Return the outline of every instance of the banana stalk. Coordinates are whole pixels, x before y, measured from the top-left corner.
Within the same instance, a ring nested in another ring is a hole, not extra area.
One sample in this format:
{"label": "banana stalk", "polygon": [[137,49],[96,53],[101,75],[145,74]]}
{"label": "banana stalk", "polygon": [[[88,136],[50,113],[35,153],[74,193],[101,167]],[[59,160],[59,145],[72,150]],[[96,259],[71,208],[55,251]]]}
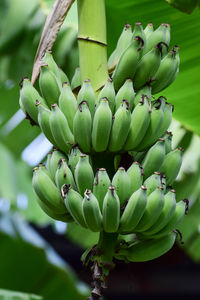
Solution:
{"label": "banana stalk", "polygon": [[91,80],[91,83],[95,91],[96,91],[103,86],[108,78],[107,63],[107,51],[106,28],[105,4],[105,0],[77,0],[78,14],[78,36],[79,54],[80,60],[81,80],[82,84],[84,80],[89,79]]}

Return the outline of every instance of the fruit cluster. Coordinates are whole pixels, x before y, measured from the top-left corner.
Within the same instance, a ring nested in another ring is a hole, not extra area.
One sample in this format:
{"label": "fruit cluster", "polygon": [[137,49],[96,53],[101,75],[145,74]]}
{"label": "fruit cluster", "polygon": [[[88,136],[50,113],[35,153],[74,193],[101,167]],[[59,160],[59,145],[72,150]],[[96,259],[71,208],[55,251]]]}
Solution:
{"label": "fruit cluster", "polygon": [[[99,94],[95,105],[95,94],[89,80],[84,81],[76,99],[68,83],[64,83],[60,92],[57,98],[57,103],[53,103],[50,110],[47,104],[48,98],[47,96],[43,99],[27,78],[23,79],[23,85],[20,98],[24,109],[35,122],[39,123],[42,130],[51,143],[67,154],[74,143],[77,142],[80,148],[84,153],[101,152],[105,151],[112,152],[123,152],[133,150],[141,151],[148,148],[153,144],[165,133],[171,122],[173,106],[167,102],[165,98],[161,97],[156,100],[151,101],[152,96],[150,91],[151,87],[146,87],[141,90],[135,95],[132,81],[128,78],[116,95],[112,80],[109,79]],[[40,82],[41,92],[43,85],[43,73],[41,73]],[[53,73],[45,65],[45,72],[53,76]],[[49,80],[49,86],[53,86]]]}
{"label": "fruit cluster", "polygon": [[[51,217],[57,220],[68,222],[74,221],[81,226],[95,232],[116,233],[122,235],[133,233],[137,236],[137,241],[130,245],[120,245],[115,254],[118,259],[127,259],[131,261],[143,261],[155,258],[163,254],[173,246],[175,239],[174,229],[181,220],[188,208],[188,204],[186,200],[176,203],[175,190],[171,187],[179,172],[182,160],[182,148],[172,149],[171,144],[172,134],[167,130],[171,122],[173,107],[163,95],[155,99],[152,94],[161,91],[174,81],[179,69],[179,48],[175,45],[172,50],[168,51],[170,39],[170,24],[161,24],[155,31],[151,23],[143,30],[141,23],[136,23],[133,33],[130,25],[126,25],[118,41],[116,48],[108,60],[108,70],[110,77],[100,91],[94,91],[90,79],[85,79],[81,86],[80,69],[76,69],[71,85],[66,75],[56,64],[51,54],[47,52],[44,59],[39,78],[39,86],[42,97],[26,77],[23,81],[20,96],[20,104],[22,108],[32,122],[38,124],[50,142],[59,150],[55,150],[48,155],[46,166],[40,165],[34,169],[33,184],[41,208]],[[126,169],[121,161],[122,156],[128,154],[133,160]]]}
{"label": "fruit cluster", "polygon": [[179,67],[179,48],[175,45],[172,50],[168,52],[168,49],[170,41],[170,25],[166,23],[161,24],[154,32],[153,28],[153,24],[149,23],[144,30],[141,23],[137,22],[133,31],[133,33],[130,25],[125,25],[124,29],[118,41],[116,48],[109,58],[108,63],[108,68],[111,74],[113,72],[112,76],[115,88],[117,90],[122,86],[126,78],[131,78],[133,81],[135,90],[138,90],[148,84],[152,86],[152,93],[154,94],[160,92],[171,84],[175,79],[178,73]]}
{"label": "fruit cluster", "polygon": [[114,176],[110,179],[105,168],[98,169],[95,174],[93,170],[91,157],[81,153],[77,147],[73,148],[68,157],[56,150],[48,154],[46,167],[42,164],[34,169],[33,184],[34,189],[38,197],[38,201],[42,209],[50,216],[55,219],[68,222],[74,221],[81,226],[96,232],[104,230],[106,232],[117,232],[121,234],[128,234],[133,233],[137,234],[140,239],[159,239],[169,234],[182,219],[187,209],[187,201],[181,201],[176,203],[175,191],[169,186],[175,179],[179,171],[181,164],[181,149],[170,150],[167,154],[165,139],[161,139],[147,151],[141,165],[135,160],[127,170],[120,166]]}

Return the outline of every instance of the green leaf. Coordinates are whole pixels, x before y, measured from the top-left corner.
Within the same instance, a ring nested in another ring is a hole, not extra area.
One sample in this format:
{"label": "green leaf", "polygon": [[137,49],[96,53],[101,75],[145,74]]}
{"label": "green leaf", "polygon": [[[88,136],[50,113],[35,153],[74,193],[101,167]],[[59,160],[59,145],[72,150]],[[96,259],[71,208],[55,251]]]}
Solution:
{"label": "green leaf", "polygon": [[32,14],[33,14],[36,9],[38,4],[38,0],[26,1],[28,0],[9,0],[8,4],[7,13],[4,17],[1,25],[0,36],[0,53],[6,53],[9,51],[13,51],[12,44],[14,41],[18,40],[25,27],[28,20]]}
{"label": "green leaf", "polygon": [[78,281],[73,271],[54,251],[29,225],[25,223],[19,215],[3,214],[0,219],[0,242],[1,240],[0,254],[1,268],[0,277],[1,289],[18,290],[27,293],[32,293],[42,295],[44,299],[53,300],[57,299],[62,300],[82,300],[87,298],[89,292],[84,284]]}
{"label": "green leaf", "polygon": [[26,163],[20,159],[16,160],[11,151],[7,149],[4,145],[0,143],[0,197],[6,206],[7,208],[10,204],[12,210],[19,211],[28,221],[37,223],[38,224],[47,224],[55,221],[47,216],[42,210],[38,204],[32,186],[32,168]]}
{"label": "green leaf", "polygon": [[109,55],[114,49],[118,38],[123,28],[124,24],[129,23],[133,26],[135,22],[141,21],[144,27],[150,22],[153,22],[156,29],[161,23],[166,22],[171,24],[171,39],[170,48],[177,44],[180,48],[180,55],[181,61],[180,68],[180,72],[174,83],[161,94],[167,97],[169,102],[173,103],[176,106],[173,114],[174,118],[180,121],[188,129],[195,132],[200,135],[200,124],[199,120],[200,112],[200,103],[199,99],[200,95],[200,58],[199,54],[200,46],[200,24],[199,11],[196,10],[192,15],[186,15],[182,13],[170,6],[163,0],[152,1],[146,0],[126,0],[118,2],[114,0],[106,1],[108,44],[108,51]]}
{"label": "green leaf", "polygon": [[0,299],[3,300],[43,300],[43,297],[37,295],[31,294],[27,294],[19,292],[6,290],[0,289]]}
{"label": "green leaf", "polygon": [[15,162],[12,155],[8,149],[2,144],[0,144],[0,198],[2,198],[6,201],[10,202],[14,204],[16,200],[17,192],[16,175],[17,177]]}
{"label": "green leaf", "polygon": [[[1,103],[0,118],[0,137],[1,143],[3,143],[12,151],[14,155],[19,157],[24,148],[41,132],[40,128],[37,126],[30,126],[30,122],[26,119],[21,122],[15,127],[15,122],[11,119],[20,108],[19,105],[19,85],[11,86],[5,84],[0,86],[0,99]],[[16,116],[16,123],[18,119]]]}
{"label": "green leaf", "polygon": [[16,209],[24,216],[24,218],[30,222],[34,222],[34,223],[42,225],[47,224],[54,222],[55,221],[48,216],[47,216],[40,207],[36,199],[36,196],[33,190],[32,183],[32,169],[28,164],[21,160],[18,160],[16,163],[17,173],[18,175],[16,179],[18,188],[18,191],[17,204],[15,208]]}

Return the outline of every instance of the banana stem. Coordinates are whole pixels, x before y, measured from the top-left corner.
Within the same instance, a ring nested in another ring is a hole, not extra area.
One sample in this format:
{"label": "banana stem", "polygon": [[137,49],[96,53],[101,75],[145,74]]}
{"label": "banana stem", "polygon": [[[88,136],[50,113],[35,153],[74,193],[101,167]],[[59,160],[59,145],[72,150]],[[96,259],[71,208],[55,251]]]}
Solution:
{"label": "banana stem", "polygon": [[90,79],[93,87],[95,91],[104,85],[108,77],[107,64],[107,51],[106,28],[105,4],[105,0],[77,0],[78,14],[78,35],[79,55],[81,75],[81,79],[82,83],[85,79]]}
{"label": "banana stem", "polygon": [[91,269],[92,271],[92,276],[93,280],[92,285],[94,287],[92,291],[91,292],[91,296],[86,300],[94,300],[101,299],[102,293],[102,289],[106,289],[106,280],[109,274],[110,270],[114,268],[113,258],[117,242],[118,237],[118,233],[107,233],[103,231],[101,233],[100,231],[98,246],[97,244],[98,253],[95,257],[95,259],[93,265]]}
{"label": "banana stem", "polygon": [[[102,231],[99,236],[98,248],[102,254],[101,255],[100,257],[101,263],[103,262],[107,264],[113,264],[112,262],[114,251],[115,253],[115,249],[118,237],[118,233],[109,233]],[[105,264],[105,268],[106,270],[106,266]]]}

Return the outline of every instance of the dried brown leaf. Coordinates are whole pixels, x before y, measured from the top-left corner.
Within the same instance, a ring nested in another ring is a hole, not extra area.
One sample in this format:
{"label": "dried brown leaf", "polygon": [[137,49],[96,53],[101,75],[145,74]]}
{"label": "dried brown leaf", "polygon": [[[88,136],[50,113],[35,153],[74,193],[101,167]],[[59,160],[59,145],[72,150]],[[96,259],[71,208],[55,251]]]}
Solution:
{"label": "dried brown leaf", "polygon": [[31,80],[31,81],[33,85],[39,75],[41,64],[42,66],[42,60],[46,52],[47,51],[51,50],[52,47],[55,41],[61,26],[70,8],[74,1],[75,0],[55,0],[54,4],[51,11],[47,17],[41,37],[38,48],[36,53]]}

